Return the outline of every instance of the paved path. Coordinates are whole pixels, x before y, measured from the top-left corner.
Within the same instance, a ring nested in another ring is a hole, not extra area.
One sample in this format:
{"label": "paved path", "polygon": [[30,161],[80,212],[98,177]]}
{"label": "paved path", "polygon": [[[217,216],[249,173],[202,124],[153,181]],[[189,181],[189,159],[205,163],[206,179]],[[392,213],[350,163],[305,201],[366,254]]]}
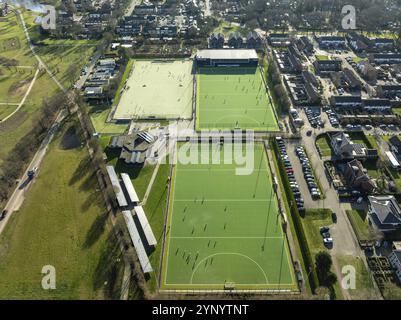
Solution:
{"label": "paved path", "polygon": [[153,172],[151,179],[149,183],[143,199],[141,203],[142,206],[146,205],[147,199],[150,193],[154,182],[157,176],[158,171],[160,166],[161,161],[158,161],[158,162]]}
{"label": "paved path", "polygon": [[39,73],[39,69],[37,69],[35,73],[34,77],[31,82],[23,98],[16,109],[9,115],[0,121],[0,123],[7,121],[10,118],[20,110],[24,104],[26,100],[26,99],[31,91],[33,86],[36,81],[37,77]]}

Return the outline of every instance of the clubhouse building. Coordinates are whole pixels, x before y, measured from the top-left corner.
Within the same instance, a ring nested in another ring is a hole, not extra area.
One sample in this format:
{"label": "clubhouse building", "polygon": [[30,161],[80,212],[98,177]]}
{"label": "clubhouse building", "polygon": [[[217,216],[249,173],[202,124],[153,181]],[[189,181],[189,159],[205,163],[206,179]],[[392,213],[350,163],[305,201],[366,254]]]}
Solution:
{"label": "clubhouse building", "polygon": [[207,49],[203,50],[199,50],[196,55],[196,62],[198,66],[251,66],[256,67],[258,64],[258,55],[254,49]]}

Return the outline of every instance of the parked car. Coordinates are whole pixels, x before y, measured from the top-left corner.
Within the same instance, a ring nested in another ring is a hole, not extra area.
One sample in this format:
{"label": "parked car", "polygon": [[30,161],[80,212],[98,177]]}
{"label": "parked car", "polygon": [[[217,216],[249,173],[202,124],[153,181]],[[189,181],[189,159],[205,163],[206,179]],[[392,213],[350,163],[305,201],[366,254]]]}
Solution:
{"label": "parked car", "polygon": [[330,227],[324,226],[320,228],[320,233],[322,234],[328,232],[329,232],[330,229],[328,228]]}
{"label": "parked car", "polygon": [[330,238],[331,236],[329,232],[324,233],[322,234],[323,238]]}
{"label": "parked car", "polygon": [[337,223],[337,216],[335,212],[332,212],[332,221],[335,223]]}
{"label": "parked car", "polygon": [[331,247],[333,246],[333,239],[331,238],[324,238],[323,241],[325,246],[330,248]]}

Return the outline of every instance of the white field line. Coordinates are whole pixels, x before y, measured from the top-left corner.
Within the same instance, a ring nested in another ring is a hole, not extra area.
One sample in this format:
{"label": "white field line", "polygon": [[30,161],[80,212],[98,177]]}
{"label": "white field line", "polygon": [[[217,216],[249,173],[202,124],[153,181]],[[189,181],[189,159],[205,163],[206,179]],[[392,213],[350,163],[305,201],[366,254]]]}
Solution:
{"label": "white field line", "polygon": [[7,121],[10,118],[21,109],[24,104],[26,99],[31,91],[32,88],[36,80],[39,73],[39,69],[37,69],[35,73],[34,77],[31,82],[23,98],[16,109],[12,113],[2,120],[1,119],[0,123]]}
{"label": "white field line", "polygon": [[207,202],[223,202],[227,203],[234,202],[267,202],[276,201],[273,199],[203,199],[200,197],[201,198],[193,199],[175,199],[174,202],[195,202],[193,201],[200,202],[202,201]]}
{"label": "white field line", "polygon": [[20,103],[5,102],[0,102],[0,105],[19,105]]}
{"label": "white field line", "polygon": [[259,237],[255,236],[251,237],[247,236],[234,236],[230,237],[214,236],[203,236],[205,237],[199,236],[192,237],[180,236],[170,236],[170,239],[211,239],[209,240],[218,239],[282,239],[284,238],[280,236],[274,237]]}

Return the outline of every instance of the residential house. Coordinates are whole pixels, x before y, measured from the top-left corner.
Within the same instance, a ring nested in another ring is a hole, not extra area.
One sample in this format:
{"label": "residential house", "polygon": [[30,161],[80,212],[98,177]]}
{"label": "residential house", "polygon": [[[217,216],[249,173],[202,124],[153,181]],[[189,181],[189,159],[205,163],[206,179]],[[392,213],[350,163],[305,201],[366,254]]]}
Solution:
{"label": "residential house", "polygon": [[373,149],[369,149],[363,144],[356,144],[350,139],[349,135],[343,132],[338,132],[330,136],[331,141],[331,146],[335,155],[340,159],[359,159],[363,160],[368,159],[376,159],[378,156],[377,150]]}
{"label": "residential house", "polygon": [[315,37],[316,41],[318,42],[320,47],[323,49],[338,49],[336,50],[344,49],[348,46],[346,44],[346,40],[344,37],[336,36],[323,36],[319,37]]}
{"label": "residential house", "polygon": [[302,72],[302,76],[305,83],[309,83],[315,87],[315,88],[319,88],[319,83],[316,76],[311,72],[306,70]]}
{"label": "residential house", "polygon": [[289,34],[285,33],[270,33],[268,37],[268,42],[271,46],[276,47],[285,47],[290,45],[290,39]]}
{"label": "residential house", "polygon": [[401,54],[399,53],[374,53],[376,54],[372,54],[369,56],[369,60],[372,64],[373,63],[380,65],[385,64],[400,64],[401,62]]}
{"label": "residential house", "polygon": [[369,206],[368,215],[369,221],[375,229],[383,233],[390,232],[401,229],[401,209],[397,201],[394,196],[388,195],[384,195],[382,196],[369,196]]}
{"label": "residential house", "polygon": [[158,9],[157,5],[150,3],[143,2],[142,4],[139,4],[135,6],[134,12],[137,14],[154,14],[158,12]]}
{"label": "residential house", "polygon": [[316,72],[321,73],[323,73],[341,71],[342,67],[342,61],[339,59],[319,59],[315,60],[314,65]]}
{"label": "residential house", "polygon": [[258,33],[253,31],[247,35],[246,43],[246,47],[250,49],[261,49],[262,47],[262,39]]}
{"label": "residential house", "polygon": [[353,32],[349,33],[348,33],[346,37],[350,46],[353,51],[359,54],[364,52],[370,48],[371,44],[371,43],[370,39],[360,34]]}
{"label": "residential house", "polygon": [[374,42],[375,47],[381,50],[385,50],[390,51],[394,50],[395,46],[394,41],[393,39],[383,38],[377,38],[373,40]]}
{"label": "residential house", "polygon": [[216,49],[223,48],[225,40],[223,34],[219,33],[213,33],[210,37],[208,47],[212,49]]}
{"label": "residential house", "polygon": [[244,44],[244,41],[240,33],[238,32],[233,32],[235,33],[231,33],[229,37],[228,42],[229,47],[237,49],[242,48]]}
{"label": "residential house", "polygon": [[399,136],[392,136],[389,140],[389,146],[391,151],[398,157],[400,157],[401,155],[401,140],[397,137]]}
{"label": "residential house", "polygon": [[365,193],[371,193],[375,189],[375,185],[373,181],[368,177],[367,171],[359,160],[355,159],[346,164],[346,168],[344,174],[348,187],[352,189],[357,189]]}
{"label": "residential house", "polygon": [[353,70],[346,68],[344,68],[343,73],[343,77],[345,81],[348,88],[352,91],[360,91],[362,86],[360,81]]}
{"label": "residential house", "polygon": [[357,64],[357,68],[363,79],[364,79],[370,83],[375,84],[378,78],[378,70],[371,64],[367,61],[362,61]]}
{"label": "residential house", "polygon": [[391,103],[389,99],[363,99],[362,102],[362,108],[368,111],[390,111],[391,109]]}
{"label": "residential house", "polygon": [[100,99],[104,97],[103,92],[103,87],[99,86],[95,87],[85,87],[84,94],[85,98],[90,99]]}
{"label": "residential house", "polygon": [[355,146],[354,144],[351,140],[348,134],[346,134],[343,132],[339,132],[330,136],[332,149],[335,155],[341,159],[353,159],[355,156]]}
{"label": "residential house", "polygon": [[371,39],[363,35],[354,32],[350,32],[346,36],[351,48],[357,53],[361,53],[372,52],[381,53],[384,51],[390,51],[394,50],[394,42],[392,39],[382,38],[377,38]]}
{"label": "residential house", "polygon": [[386,98],[388,98],[394,100],[397,98],[401,98],[401,85],[399,84],[384,84],[386,85],[381,85],[377,86],[377,90],[376,90],[379,97]]}
{"label": "residential house", "polygon": [[347,109],[355,109],[362,108],[362,100],[361,96],[344,95],[342,96],[333,96],[330,98],[331,102],[331,105],[336,108]]}
{"label": "residential house", "polygon": [[297,44],[298,49],[304,53],[305,55],[310,56],[312,55],[314,51],[314,47],[312,43],[309,38],[310,37],[304,36],[303,36],[298,39]]}

